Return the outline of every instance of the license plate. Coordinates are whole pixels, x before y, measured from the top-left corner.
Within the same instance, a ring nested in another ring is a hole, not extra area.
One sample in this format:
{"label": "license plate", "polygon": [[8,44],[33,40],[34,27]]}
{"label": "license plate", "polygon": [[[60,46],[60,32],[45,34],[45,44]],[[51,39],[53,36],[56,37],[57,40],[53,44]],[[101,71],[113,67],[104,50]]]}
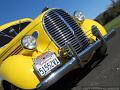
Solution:
{"label": "license plate", "polygon": [[54,53],[50,52],[47,52],[49,53],[45,53],[44,55],[39,56],[36,58],[35,59],[34,65],[33,66],[36,71],[37,71],[41,78],[45,77],[46,76],[54,70],[59,66],[62,64],[60,62]]}

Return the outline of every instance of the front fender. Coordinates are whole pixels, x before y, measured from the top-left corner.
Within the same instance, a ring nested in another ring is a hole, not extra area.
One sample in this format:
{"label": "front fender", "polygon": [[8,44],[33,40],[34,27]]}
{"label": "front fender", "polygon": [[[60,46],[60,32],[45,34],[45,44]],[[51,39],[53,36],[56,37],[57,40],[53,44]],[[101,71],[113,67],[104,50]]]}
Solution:
{"label": "front fender", "polygon": [[34,72],[33,65],[32,67],[33,63],[32,58],[30,57],[19,55],[15,55],[17,56],[12,56],[8,58],[4,61],[2,63],[0,67],[0,75],[3,79],[4,80],[5,80],[18,87],[24,89],[32,89],[36,88],[36,86],[39,82],[40,84],[40,81],[37,77]]}
{"label": "front fender", "polygon": [[82,29],[85,33],[87,37],[91,40],[92,40],[96,41],[96,37],[95,36],[94,37],[92,33],[91,35],[89,34],[93,32],[91,32],[91,28],[93,25],[97,26],[98,30],[101,32],[102,36],[105,36],[107,33],[105,29],[102,25],[95,21],[90,19],[85,19],[84,21],[80,23],[80,25]]}

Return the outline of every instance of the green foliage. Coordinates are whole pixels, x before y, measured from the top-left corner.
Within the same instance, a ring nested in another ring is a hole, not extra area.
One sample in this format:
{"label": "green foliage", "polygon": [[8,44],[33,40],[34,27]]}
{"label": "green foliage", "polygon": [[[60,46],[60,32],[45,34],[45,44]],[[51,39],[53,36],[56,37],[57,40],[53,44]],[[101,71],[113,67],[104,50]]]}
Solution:
{"label": "green foliage", "polygon": [[99,15],[99,16],[95,19],[103,25],[107,24],[108,23],[118,16],[120,15],[120,0],[111,0],[112,4],[108,7],[106,11]]}
{"label": "green foliage", "polygon": [[108,31],[113,29],[118,28],[120,27],[120,16],[118,16],[118,17],[114,19],[110,22],[105,25],[106,30]]}

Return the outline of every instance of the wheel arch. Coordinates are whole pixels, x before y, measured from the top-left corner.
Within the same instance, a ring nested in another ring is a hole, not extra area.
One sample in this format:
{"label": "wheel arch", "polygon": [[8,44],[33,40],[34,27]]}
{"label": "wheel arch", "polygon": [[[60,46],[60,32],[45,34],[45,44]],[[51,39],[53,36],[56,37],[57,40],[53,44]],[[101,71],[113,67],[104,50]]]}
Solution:
{"label": "wheel arch", "polygon": [[[85,19],[84,21],[80,23],[80,26],[85,33],[88,38],[91,40],[96,41],[96,37],[92,34],[92,37],[87,36],[88,34],[89,33],[92,33],[92,31],[90,31],[93,25],[97,26],[98,30],[101,32],[102,36],[105,36],[107,33],[106,28],[105,30],[104,26],[101,25],[101,24],[94,20],[90,19]],[[87,33],[85,32],[89,32],[88,33]]]}
{"label": "wheel arch", "polygon": [[4,82],[4,80],[20,88],[25,89],[32,89],[36,88],[37,84],[40,83],[40,79],[38,79],[37,75],[36,75],[32,66],[33,64],[32,58],[30,57],[19,55],[15,55],[17,56],[12,56],[8,58],[4,61],[2,63],[0,67],[0,76],[3,80]]}

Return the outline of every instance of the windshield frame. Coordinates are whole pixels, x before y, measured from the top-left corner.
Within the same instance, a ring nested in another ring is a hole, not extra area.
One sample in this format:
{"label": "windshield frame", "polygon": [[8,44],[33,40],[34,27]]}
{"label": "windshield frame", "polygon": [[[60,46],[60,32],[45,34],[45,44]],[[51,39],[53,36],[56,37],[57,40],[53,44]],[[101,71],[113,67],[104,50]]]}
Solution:
{"label": "windshield frame", "polygon": [[[12,25],[0,30],[0,32],[2,32],[2,34],[0,33],[1,34],[0,37],[2,37],[3,38],[6,37],[6,41],[8,37],[10,40],[8,40],[8,41],[4,42],[5,40],[3,40],[3,42],[1,42],[2,45],[0,45],[0,49],[6,46],[11,41],[23,30],[31,23],[31,21],[24,21],[24,22],[20,22]],[[7,33],[9,33],[10,34],[10,32],[9,31],[11,31],[12,29],[14,29],[12,33],[16,32],[17,31],[16,35],[12,36],[5,33],[4,33],[5,32],[5,29]],[[14,27],[18,28],[18,30],[12,27]],[[7,31],[7,30],[9,30]],[[2,34],[3,34],[3,35]],[[2,35],[2,36],[1,35]],[[11,39],[10,38],[11,38]],[[2,40],[1,40],[2,41]],[[3,43],[3,44],[2,43]]]}

